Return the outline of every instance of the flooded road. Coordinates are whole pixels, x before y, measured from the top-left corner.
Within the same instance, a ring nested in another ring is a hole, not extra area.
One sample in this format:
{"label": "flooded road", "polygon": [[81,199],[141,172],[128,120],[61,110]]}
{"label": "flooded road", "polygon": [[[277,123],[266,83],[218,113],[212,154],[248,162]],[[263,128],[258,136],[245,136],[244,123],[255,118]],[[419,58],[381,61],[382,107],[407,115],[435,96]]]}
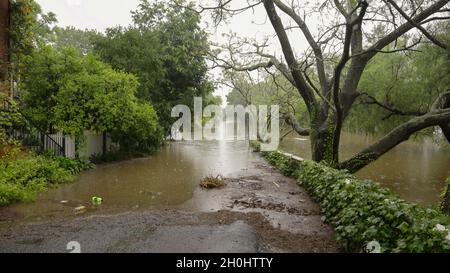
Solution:
{"label": "flooded road", "polygon": [[[60,186],[42,193],[36,202],[0,208],[0,252],[66,252],[67,243],[74,240],[81,243],[83,252],[333,252],[340,251],[333,239],[334,230],[326,224],[318,206],[309,196],[305,190],[297,185],[294,179],[283,176],[278,170],[271,166],[257,153],[252,152],[247,142],[212,141],[208,142],[182,142],[170,143],[152,157],[99,166],[94,170],[82,173],[74,183]],[[420,143],[404,143],[356,175],[378,181],[398,192],[404,199],[430,204],[436,204],[449,170],[450,155],[426,140]],[[343,141],[343,155],[346,159],[372,142],[372,138],[352,135],[345,135]],[[308,159],[310,151],[308,140],[294,137],[284,140],[281,149]],[[206,190],[199,187],[200,180],[206,176],[221,174],[225,179],[225,188]],[[104,202],[97,207],[90,203],[93,196],[103,197]],[[74,209],[84,205],[87,209],[80,214]]]}
{"label": "flooded road", "polygon": [[[357,176],[364,179],[370,179],[376,181],[398,193],[401,198],[414,202],[431,205],[436,205],[440,203],[440,196],[445,186],[445,181],[450,173],[450,151],[442,148],[432,142],[431,138],[426,138],[422,140],[410,141],[401,144],[375,162],[358,172]],[[370,136],[344,133],[342,138],[341,149],[341,160],[348,159],[376,141],[376,138]],[[294,154],[306,159],[311,158],[310,143],[307,138],[299,137],[288,137],[280,145],[281,150]]]}
{"label": "flooded road", "polygon": [[[213,205],[205,203],[198,185],[202,178],[209,175],[231,177],[242,171],[253,171],[253,163],[259,156],[251,152],[246,141],[207,141],[203,142],[171,142],[152,157],[98,166],[93,170],[83,172],[74,183],[59,186],[42,193],[35,203],[15,205],[8,209],[13,217],[29,221],[46,219],[73,214],[74,207],[86,206],[88,211],[96,213],[120,212],[134,210],[187,207],[192,210],[203,209]],[[420,142],[407,142],[400,145],[361,171],[356,175],[362,178],[377,181],[397,192],[404,199],[425,204],[437,205],[450,170],[450,153],[432,143],[428,138]],[[344,134],[342,142],[341,155],[345,159],[360,151],[374,141],[372,137],[350,134]],[[308,138],[288,137],[280,145],[281,150],[307,158],[311,157]],[[103,197],[104,203],[100,206],[92,206],[91,199],[95,196]],[[198,197],[193,199],[195,192]]]}
{"label": "flooded road", "polygon": [[[164,208],[188,207],[192,210],[201,209],[213,205],[205,203],[198,185],[200,180],[208,175],[231,177],[242,171],[253,171],[253,163],[259,156],[251,152],[246,141],[206,141],[204,142],[178,142],[170,143],[154,155],[147,158],[97,166],[95,170],[83,172],[74,183],[59,186],[42,193],[36,202],[31,204],[19,204],[12,206],[10,214],[26,221],[40,220],[73,214],[74,207],[85,206],[90,212],[101,213]],[[361,171],[356,175],[362,178],[377,181],[397,192],[404,199],[425,204],[437,205],[450,170],[450,153],[432,143],[430,139],[425,139],[420,142],[407,142],[400,145]],[[341,150],[343,159],[348,158],[369,145],[375,140],[371,137],[344,133]],[[280,145],[281,150],[307,158],[311,157],[308,138],[288,137]],[[92,206],[91,199],[95,196],[103,197],[104,203],[100,206]],[[192,200],[196,192],[198,197]]]}
{"label": "flooded road", "polygon": [[[13,206],[14,212],[19,214],[22,219],[29,220],[50,218],[73,213],[73,207],[84,205],[90,210],[110,211],[115,212],[153,208],[178,206],[191,199],[202,178],[209,175],[220,175],[227,177],[240,170],[248,169],[256,155],[251,152],[246,141],[236,142],[216,141],[218,142],[178,142],[170,143],[152,157],[116,163],[97,166],[96,169],[84,172],[72,184],[60,185],[55,189],[41,193],[37,201],[30,204],[18,204]],[[96,207],[91,206],[91,199],[95,196],[102,197],[104,201],[102,206]]]}
{"label": "flooded road", "polygon": [[[83,252],[229,252],[335,252],[340,251],[333,239],[334,231],[326,224],[318,206],[294,179],[283,176],[278,170],[271,166],[257,153],[252,152],[247,142],[192,142],[170,143],[158,153],[149,158],[101,166],[94,170],[83,173],[74,184],[63,185],[43,193],[35,203],[15,205],[0,209],[0,252],[67,252],[66,246],[68,242],[75,241],[80,243]],[[206,190],[199,186],[200,179],[205,176],[222,174],[225,179],[225,188]],[[100,196],[105,201],[99,207],[90,204],[91,196]],[[74,209],[82,204],[88,209],[80,214]]]}

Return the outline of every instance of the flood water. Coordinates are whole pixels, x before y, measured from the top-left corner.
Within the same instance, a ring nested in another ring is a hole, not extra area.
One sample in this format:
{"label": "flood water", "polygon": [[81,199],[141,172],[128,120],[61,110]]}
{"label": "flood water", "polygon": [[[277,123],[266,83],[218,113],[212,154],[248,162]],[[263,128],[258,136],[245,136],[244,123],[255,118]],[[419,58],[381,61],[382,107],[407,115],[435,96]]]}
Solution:
{"label": "flood water", "polygon": [[[95,170],[83,172],[74,183],[59,186],[40,194],[37,202],[30,204],[18,204],[13,206],[14,211],[18,212],[22,217],[29,220],[55,217],[61,215],[74,214],[74,208],[82,205],[91,210],[97,210],[118,212],[139,209],[177,206],[192,198],[195,190],[199,188],[200,180],[209,175],[222,175],[226,177],[236,171],[248,168],[257,155],[251,151],[246,141],[214,141],[208,142],[180,142],[170,143],[154,155],[148,158],[134,160],[98,166]],[[101,206],[95,207],[90,204],[91,200],[95,196],[102,197],[104,201]],[[69,201],[63,205],[61,201]]]}
{"label": "flood water", "polygon": [[[182,142],[170,143],[152,157],[98,166],[95,170],[83,172],[74,183],[62,185],[42,193],[34,204],[18,204],[8,208],[25,220],[45,219],[54,217],[74,214],[74,208],[82,205],[86,207],[87,211],[118,212],[150,208],[174,208],[191,199],[201,179],[206,176],[220,174],[226,177],[240,170],[250,170],[252,163],[258,155],[251,151],[246,141],[208,141],[203,142]],[[358,173],[357,176],[377,181],[397,192],[404,199],[425,204],[438,204],[440,194],[444,187],[444,182],[450,171],[450,153],[434,145],[428,138],[420,142],[407,142],[399,146]],[[358,135],[344,134],[342,144],[342,157],[345,159],[358,152],[374,141],[371,137]],[[310,158],[310,146],[307,138],[290,137],[281,142],[281,150],[306,158]],[[95,196],[103,197],[104,203],[100,206],[92,206],[91,199]]]}
{"label": "flood water", "polygon": [[[436,145],[429,137],[424,139],[404,142],[395,148],[375,162],[360,171],[356,175],[361,178],[374,180],[391,189],[400,195],[400,197],[406,200],[423,204],[432,205],[437,205],[440,201],[440,196],[445,186],[445,181],[450,173],[450,151]],[[345,160],[358,153],[376,141],[376,138],[366,135],[344,133],[342,137],[341,150],[341,160]],[[310,141],[306,138],[290,136],[283,141],[280,146],[281,150],[294,154],[306,159],[311,159]]]}

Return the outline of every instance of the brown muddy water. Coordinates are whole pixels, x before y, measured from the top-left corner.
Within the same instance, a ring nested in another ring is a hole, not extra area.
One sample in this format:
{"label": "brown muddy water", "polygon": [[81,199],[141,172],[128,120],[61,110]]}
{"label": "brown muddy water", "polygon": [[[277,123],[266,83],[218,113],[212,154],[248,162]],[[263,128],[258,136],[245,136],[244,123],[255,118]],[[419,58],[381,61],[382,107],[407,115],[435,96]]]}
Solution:
{"label": "brown muddy water", "polygon": [[[85,206],[88,212],[99,213],[152,209],[175,209],[190,204],[188,209],[201,210],[205,207],[204,200],[192,202],[194,194],[199,188],[198,184],[204,176],[221,174],[225,177],[232,177],[239,172],[258,172],[252,164],[259,159],[257,154],[251,152],[247,142],[231,141],[220,141],[208,142],[184,142],[170,143],[155,155],[147,158],[98,166],[95,170],[83,172],[74,183],[63,185],[40,194],[38,200],[31,204],[19,204],[11,207],[11,211],[24,221],[43,220],[60,216],[73,215],[76,207]],[[418,142],[408,142],[399,146],[368,167],[357,173],[359,177],[375,180],[394,190],[404,199],[425,204],[438,204],[440,194],[444,187],[444,182],[450,171],[450,153],[436,146],[429,140]],[[365,136],[345,134],[342,143],[342,158],[347,158],[361,150],[372,142],[373,138]],[[290,137],[281,142],[280,149],[298,155],[304,158],[310,158],[309,140],[302,138]],[[93,196],[103,197],[104,203],[100,206],[94,206],[90,203]]]}
{"label": "brown muddy water", "polygon": [[[84,172],[72,184],[60,185],[54,189],[41,193],[37,201],[31,204],[18,204],[12,206],[14,212],[18,214],[25,220],[39,220],[67,215],[73,215],[75,207],[84,206],[91,212],[113,212],[145,209],[150,208],[172,208],[182,204],[192,198],[195,190],[199,188],[200,180],[206,176],[219,174],[226,177],[237,171],[247,169],[256,158],[256,154],[251,152],[247,142],[232,142],[222,141],[208,142],[178,142],[170,143],[152,157],[98,166],[96,169]],[[101,197],[104,201],[101,206],[93,206],[90,202],[93,196]]]}
{"label": "brown muddy water", "polygon": [[[398,146],[382,157],[356,174],[359,178],[374,180],[391,189],[400,195],[401,198],[410,201],[428,205],[437,205],[440,201],[440,196],[445,186],[445,181],[450,173],[450,150],[437,146],[429,137],[421,140],[408,141]],[[366,135],[344,133],[342,137],[341,150],[341,160],[348,159],[376,141],[376,138]],[[281,150],[294,154],[306,159],[311,159],[310,142],[307,138],[290,136],[279,145]]]}

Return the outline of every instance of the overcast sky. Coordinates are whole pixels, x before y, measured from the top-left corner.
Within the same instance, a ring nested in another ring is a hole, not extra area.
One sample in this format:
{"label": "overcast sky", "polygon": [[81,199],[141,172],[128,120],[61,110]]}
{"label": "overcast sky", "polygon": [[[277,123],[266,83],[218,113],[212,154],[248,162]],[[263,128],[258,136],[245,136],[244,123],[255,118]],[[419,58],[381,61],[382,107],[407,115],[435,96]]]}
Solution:
{"label": "overcast sky", "polygon": [[55,13],[57,16],[60,26],[73,26],[84,29],[86,28],[95,29],[102,31],[109,27],[117,25],[127,25],[131,22],[130,11],[136,9],[139,0],[59,0],[36,0],[41,5],[45,12],[51,11]]}

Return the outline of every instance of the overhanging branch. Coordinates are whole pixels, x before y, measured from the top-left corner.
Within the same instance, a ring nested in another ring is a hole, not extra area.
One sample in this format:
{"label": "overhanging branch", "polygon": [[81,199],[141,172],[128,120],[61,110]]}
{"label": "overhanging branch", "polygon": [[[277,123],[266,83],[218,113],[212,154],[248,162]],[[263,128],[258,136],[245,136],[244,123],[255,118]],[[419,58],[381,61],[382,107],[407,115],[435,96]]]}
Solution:
{"label": "overhanging branch", "polygon": [[314,53],[316,61],[316,66],[318,75],[322,90],[322,92],[326,92],[327,86],[327,80],[326,76],[322,50],[318,44],[315,40],[308,27],[301,17],[294,11],[294,9],[289,7],[279,0],[274,0],[275,5],[281,10],[294,20],[304,35],[308,43],[311,47]]}
{"label": "overhanging branch", "polygon": [[376,105],[385,110],[389,111],[391,115],[406,116],[421,116],[426,114],[426,112],[420,111],[404,111],[396,108],[387,104],[381,102],[374,97],[366,93],[361,93],[361,97],[362,96],[367,99],[362,103]]}
{"label": "overhanging branch", "polygon": [[367,165],[373,162],[399,144],[407,140],[415,133],[427,128],[435,126],[440,126],[446,128],[450,122],[450,92],[441,94],[431,108],[430,112],[421,116],[413,118],[392,130],[391,132],[378,141],[355,156],[351,159],[340,164],[339,169],[345,169],[353,173],[358,171]]}
{"label": "overhanging branch", "polygon": [[443,7],[450,2],[450,0],[439,0],[434,3],[420,13],[413,17],[410,22],[407,22],[400,26],[390,33],[384,37],[379,40],[366,50],[364,58],[368,61],[379,51],[394,41],[399,37],[406,33],[415,27],[415,25],[419,24],[430,16],[437,12]]}
{"label": "overhanging branch", "polygon": [[393,6],[408,22],[416,28],[430,40],[431,42],[445,50],[447,50],[450,54],[450,46],[447,44],[443,43],[437,39],[432,35],[419,23],[417,23],[408,16],[393,0],[383,0]]}
{"label": "overhanging branch", "polygon": [[294,131],[301,136],[309,136],[310,134],[310,129],[301,127],[299,123],[295,117],[292,113],[289,113],[284,116],[284,118],[286,123],[291,126]]}
{"label": "overhanging branch", "polygon": [[277,14],[273,0],[264,0],[264,6],[268,15],[268,16],[280,42],[288,67],[291,73],[296,86],[306,105],[308,109],[309,113],[313,113],[315,108],[317,110],[317,102],[313,92],[309,87],[306,82],[301,73],[300,68],[295,56],[287,34],[284,27],[280,17]]}

